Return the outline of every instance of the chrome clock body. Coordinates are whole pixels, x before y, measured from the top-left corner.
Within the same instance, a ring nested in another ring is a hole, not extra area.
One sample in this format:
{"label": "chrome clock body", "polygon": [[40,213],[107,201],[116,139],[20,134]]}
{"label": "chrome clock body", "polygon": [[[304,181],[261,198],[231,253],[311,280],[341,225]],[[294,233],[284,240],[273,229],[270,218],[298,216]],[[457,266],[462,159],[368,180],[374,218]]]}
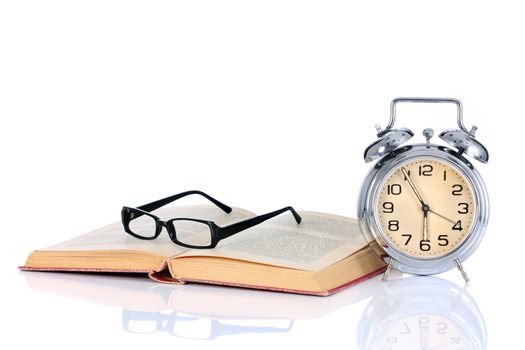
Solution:
{"label": "chrome clock body", "polygon": [[[378,139],[365,150],[364,158],[366,162],[377,161],[363,182],[360,193],[357,210],[360,227],[368,242],[376,241],[383,250],[382,257],[389,264],[384,276],[386,280],[391,267],[406,273],[422,275],[436,274],[457,267],[467,282],[468,278],[461,264],[473,253],[480,243],[485,233],[489,218],[489,201],[486,187],[480,175],[466,157],[467,156],[484,163],[488,163],[488,150],[474,137],[478,127],[473,126],[469,132],[464,126],[462,105],[459,100],[447,98],[396,98],[391,102],[389,123],[384,130],[376,126]],[[394,129],[396,114],[396,105],[401,102],[434,103],[451,103],[456,105],[458,129],[444,130],[439,136],[449,147],[430,143],[434,133],[432,129],[425,129],[423,133],[427,143],[408,145],[403,145],[415,135],[410,129],[404,128]],[[422,180],[422,176],[435,176],[431,169],[423,172],[421,167],[427,166],[432,169],[431,165],[421,165],[417,173],[414,165],[426,162],[441,166],[443,181],[447,181],[446,169],[450,169],[466,188],[464,193],[470,204],[464,203],[455,203],[454,199],[458,198],[454,186],[463,190],[463,186],[456,184],[452,185],[451,198],[444,197],[438,190],[431,189],[441,187],[433,180]],[[446,226],[447,234],[433,232],[434,242],[430,240],[429,212],[443,220],[447,220],[451,226],[441,223],[436,231],[442,232]],[[400,220],[389,220],[394,210],[394,205],[410,229],[420,231],[407,233]],[[451,213],[470,214],[459,218],[440,214],[434,211],[444,209]],[[433,210],[432,203],[439,198],[442,208]],[[400,182],[404,175],[403,183],[384,186],[394,179]],[[466,205],[457,211],[451,211],[455,205]],[[409,199],[406,194],[401,195],[402,190],[412,192]],[[400,195],[397,204],[392,198],[391,195]],[[428,187],[418,190],[418,182]],[[465,218],[464,223],[468,220],[468,226],[462,227],[462,218]],[[399,193],[390,192],[394,185]],[[418,240],[409,244],[412,237]],[[416,241],[420,250],[414,249]],[[407,240],[400,243],[401,236]],[[412,176],[408,168],[412,166]],[[440,241],[436,243],[436,235]],[[384,194],[387,187],[388,195]]]}
{"label": "chrome clock body", "polygon": [[[463,157],[456,157],[457,152],[442,146],[420,144],[409,146],[401,147],[394,152],[384,156],[371,170],[362,184],[358,205],[358,216],[360,227],[368,242],[377,241],[385,252],[386,256],[393,259],[392,267],[406,273],[427,275],[446,271],[456,266],[455,259],[463,262],[472,254],[483,238],[489,218],[489,202],[486,187],[480,175],[471,164]],[[409,160],[416,159],[434,159],[451,164],[460,170],[470,183],[472,187],[477,210],[476,217],[468,235],[459,246],[441,256],[423,259],[408,255],[395,247],[379,225],[376,211],[380,186],[387,175],[401,164]]]}

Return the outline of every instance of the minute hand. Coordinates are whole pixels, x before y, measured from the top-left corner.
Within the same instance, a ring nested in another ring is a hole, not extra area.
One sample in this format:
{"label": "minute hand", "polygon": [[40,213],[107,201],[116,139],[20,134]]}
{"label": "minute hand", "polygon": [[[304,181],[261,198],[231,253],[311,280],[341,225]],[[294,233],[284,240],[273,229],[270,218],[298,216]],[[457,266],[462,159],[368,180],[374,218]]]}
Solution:
{"label": "minute hand", "polygon": [[427,206],[418,190],[412,180],[406,169],[403,167],[402,166],[401,170],[408,182],[411,188],[415,194],[419,201],[423,207]]}

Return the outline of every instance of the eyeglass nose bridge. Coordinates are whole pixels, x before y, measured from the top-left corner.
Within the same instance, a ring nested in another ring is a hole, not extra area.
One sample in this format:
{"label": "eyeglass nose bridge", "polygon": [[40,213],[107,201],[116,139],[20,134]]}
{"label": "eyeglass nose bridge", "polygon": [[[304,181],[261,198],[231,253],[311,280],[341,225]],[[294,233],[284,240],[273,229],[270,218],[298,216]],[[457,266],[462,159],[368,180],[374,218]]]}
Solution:
{"label": "eyeglass nose bridge", "polygon": [[173,224],[173,220],[166,220],[168,221],[159,220],[159,225],[166,228],[166,232],[167,231],[170,238],[173,242],[176,242],[176,233],[175,228]]}

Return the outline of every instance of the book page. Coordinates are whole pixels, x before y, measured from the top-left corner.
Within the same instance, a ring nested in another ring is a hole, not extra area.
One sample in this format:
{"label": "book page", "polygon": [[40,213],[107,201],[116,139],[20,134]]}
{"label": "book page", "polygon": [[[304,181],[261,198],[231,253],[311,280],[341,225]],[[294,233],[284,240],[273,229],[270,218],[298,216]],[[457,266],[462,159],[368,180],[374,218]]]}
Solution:
{"label": "book page", "polygon": [[[177,245],[171,241],[165,227],[157,238],[152,240],[144,240],[136,238],[125,232],[122,223],[119,221],[64,242],[44,249],[50,251],[75,251],[130,250],[143,251],[150,252],[166,256],[172,256],[180,254],[189,249]],[[217,207],[213,206],[188,206],[184,207],[174,207],[162,208],[151,212],[162,220],[168,220],[172,218],[195,218],[214,221],[220,226],[225,226],[231,223],[243,220],[254,216],[254,214],[242,209],[234,208],[232,212],[228,214]]]}
{"label": "book page", "polygon": [[299,212],[303,220],[300,224],[296,223],[291,213],[287,213],[225,239],[219,243],[215,249],[199,251],[193,250],[185,252],[178,257],[189,256],[213,256],[230,258],[311,271],[315,271],[335,263],[354,253],[365,246],[366,242],[359,228],[357,220],[335,215],[312,212]]}

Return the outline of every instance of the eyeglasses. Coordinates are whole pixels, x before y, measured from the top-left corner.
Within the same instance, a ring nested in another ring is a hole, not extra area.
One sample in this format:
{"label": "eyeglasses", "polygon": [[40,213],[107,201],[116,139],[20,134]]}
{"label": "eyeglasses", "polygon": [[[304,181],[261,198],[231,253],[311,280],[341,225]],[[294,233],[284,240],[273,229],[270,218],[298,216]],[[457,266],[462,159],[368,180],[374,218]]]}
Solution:
{"label": "eyeglasses", "polygon": [[286,333],[290,331],[294,324],[294,320],[282,319],[260,319],[256,325],[251,322],[247,325],[239,324],[224,323],[217,319],[201,318],[189,315],[179,314],[174,310],[170,313],[123,310],[122,315],[122,322],[124,331],[132,333],[142,334],[160,332],[167,332],[172,335],[179,337],[188,339],[209,340],[214,339],[220,336],[247,333]]}
{"label": "eyeglasses", "polygon": [[121,215],[122,222],[125,232],[137,238],[145,240],[153,240],[159,236],[163,227],[165,227],[171,240],[176,244],[184,247],[198,249],[205,249],[214,248],[221,240],[252,227],[287,211],[291,211],[298,225],[302,219],[296,211],[290,206],[265,214],[238,222],[224,227],[220,227],[212,221],[192,218],[175,218],[165,221],[150,213],[150,212],[186,196],[196,194],[203,196],[225,212],[230,213],[232,208],[222,203],[201,191],[187,191],[134,208],[125,206],[122,208]]}

